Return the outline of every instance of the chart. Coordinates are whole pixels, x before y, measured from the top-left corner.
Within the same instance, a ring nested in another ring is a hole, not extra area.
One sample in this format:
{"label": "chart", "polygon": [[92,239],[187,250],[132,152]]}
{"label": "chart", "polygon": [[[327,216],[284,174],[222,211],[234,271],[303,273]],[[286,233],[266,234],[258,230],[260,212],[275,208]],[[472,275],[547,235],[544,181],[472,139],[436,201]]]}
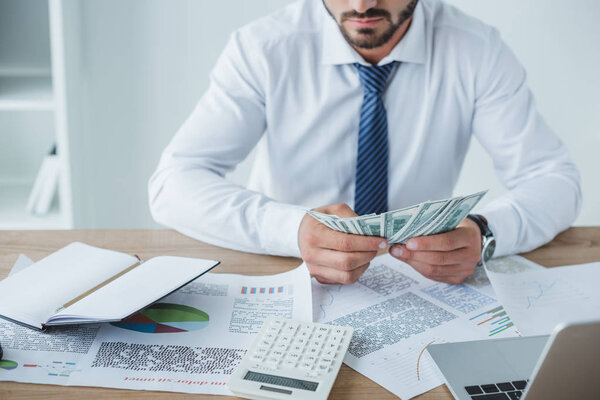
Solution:
{"label": "chart", "polygon": [[11,370],[15,369],[18,365],[18,363],[14,361],[8,360],[0,360],[0,370]]}
{"label": "chart", "polygon": [[252,294],[288,294],[284,286],[272,287],[252,287],[242,286],[241,290],[241,294],[245,295]]}
{"label": "chart", "polygon": [[74,362],[52,361],[51,363],[41,364],[35,364],[31,363],[23,364],[23,368],[39,368],[47,373],[48,376],[63,377],[69,377],[72,372],[79,370]]}
{"label": "chart", "polygon": [[499,306],[492,309],[477,315],[470,318],[471,321],[475,322],[478,326],[482,325],[489,329],[489,336],[493,336],[514,326],[513,322],[511,320],[505,311],[503,306]]}
{"label": "chart", "polygon": [[110,323],[114,326],[121,328],[143,333],[173,333],[193,331],[202,329],[208,326],[209,322],[209,315],[203,311],[189,306],[177,304],[165,303],[156,303],[120,322]]}

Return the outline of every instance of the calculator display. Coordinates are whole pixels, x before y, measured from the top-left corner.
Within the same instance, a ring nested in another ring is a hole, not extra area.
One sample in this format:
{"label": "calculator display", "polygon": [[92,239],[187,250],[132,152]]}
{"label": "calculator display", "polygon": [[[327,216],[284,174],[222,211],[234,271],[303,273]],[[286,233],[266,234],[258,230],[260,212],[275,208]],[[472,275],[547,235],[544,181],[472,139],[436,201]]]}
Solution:
{"label": "calculator display", "polygon": [[318,384],[317,382],[314,382],[284,377],[274,375],[264,374],[251,371],[248,371],[243,379],[257,382],[278,385],[293,388],[307,390],[312,391],[316,391]]}

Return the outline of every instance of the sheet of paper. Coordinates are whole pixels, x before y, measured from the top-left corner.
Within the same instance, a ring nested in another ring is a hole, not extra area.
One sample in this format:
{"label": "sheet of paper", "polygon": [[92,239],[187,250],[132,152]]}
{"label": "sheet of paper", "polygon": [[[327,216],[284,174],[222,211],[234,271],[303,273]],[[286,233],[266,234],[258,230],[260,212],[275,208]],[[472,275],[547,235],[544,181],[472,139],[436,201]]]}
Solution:
{"label": "sheet of paper", "polygon": [[305,265],[285,273],[269,276],[250,276],[208,273],[146,309],[119,323],[89,325],[55,328],[47,333],[38,332],[0,319],[0,339],[6,356],[0,367],[0,380],[67,385],[94,386],[133,389],[173,391],[190,393],[231,394],[226,387],[227,381],[267,317],[273,315],[311,321],[312,313],[310,277]]}
{"label": "sheet of paper", "polygon": [[600,280],[600,263],[537,269],[533,270],[516,268],[513,262],[502,265],[488,263],[487,268],[488,275],[500,300],[521,332],[525,335],[537,335],[550,334],[556,325],[565,322],[600,318],[600,292],[597,287]]}
{"label": "sheet of paper", "polygon": [[450,285],[433,281],[423,277],[411,267],[388,255],[383,255],[374,259],[365,274],[354,285],[323,285],[313,280],[313,311],[314,321],[354,327],[355,331],[345,361],[352,368],[404,399],[411,398],[442,384],[444,380],[426,350],[429,344],[455,341],[476,340],[492,337],[504,337],[517,336],[518,332],[496,298],[484,271],[480,269],[463,285]]}

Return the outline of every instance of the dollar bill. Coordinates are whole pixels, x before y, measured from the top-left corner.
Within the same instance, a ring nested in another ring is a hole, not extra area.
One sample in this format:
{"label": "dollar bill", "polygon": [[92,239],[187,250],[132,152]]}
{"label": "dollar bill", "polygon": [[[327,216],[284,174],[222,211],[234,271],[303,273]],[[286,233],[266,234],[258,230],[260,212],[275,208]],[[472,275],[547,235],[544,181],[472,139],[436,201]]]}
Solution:
{"label": "dollar bill", "polygon": [[457,202],[455,204],[446,217],[438,221],[437,225],[427,233],[429,235],[443,233],[453,230],[470,212],[487,192],[488,191],[482,191],[462,198]]}
{"label": "dollar bill", "polygon": [[409,226],[411,221],[417,216],[423,204],[419,204],[411,207],[385,213],[384,228],[384,234],[383,236],[391,240],[404,231],[405,227]]}
{"label": "dollar bill", "polygon": [[380,214],[370,214],[348,218],[344,218],[334,215],[322,213],[312,210],[306,212],[329,228],[341,232],[360,235],[385,237],[390,244],[397,243],[404,243],[411,237],[431,235],[445,232],[455,229],[488,191],[482,191],[466,196],[434,201],[428,201],[409,207]]}

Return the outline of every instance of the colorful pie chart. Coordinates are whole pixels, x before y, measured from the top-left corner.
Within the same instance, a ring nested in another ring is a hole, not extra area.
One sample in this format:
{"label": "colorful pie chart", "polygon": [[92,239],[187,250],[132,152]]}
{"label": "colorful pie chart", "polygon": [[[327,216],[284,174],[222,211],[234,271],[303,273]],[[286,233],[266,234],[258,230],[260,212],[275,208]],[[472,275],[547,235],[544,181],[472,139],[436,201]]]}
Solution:
{"label": "colorful pie chart", "polygon": [[15,369],[18,365],[18,363],[14,361],[8,360],[0,360],[0,370],[10,370]]}
{"label": "colorful pie chart", "polygon": [[172,333],[193,331],[205,328],[209,323],[209,315],[201,310],[185,305],[166,303],[156,303],[127,318],[120,322],[110,323],[117,327],[143,333]]}

